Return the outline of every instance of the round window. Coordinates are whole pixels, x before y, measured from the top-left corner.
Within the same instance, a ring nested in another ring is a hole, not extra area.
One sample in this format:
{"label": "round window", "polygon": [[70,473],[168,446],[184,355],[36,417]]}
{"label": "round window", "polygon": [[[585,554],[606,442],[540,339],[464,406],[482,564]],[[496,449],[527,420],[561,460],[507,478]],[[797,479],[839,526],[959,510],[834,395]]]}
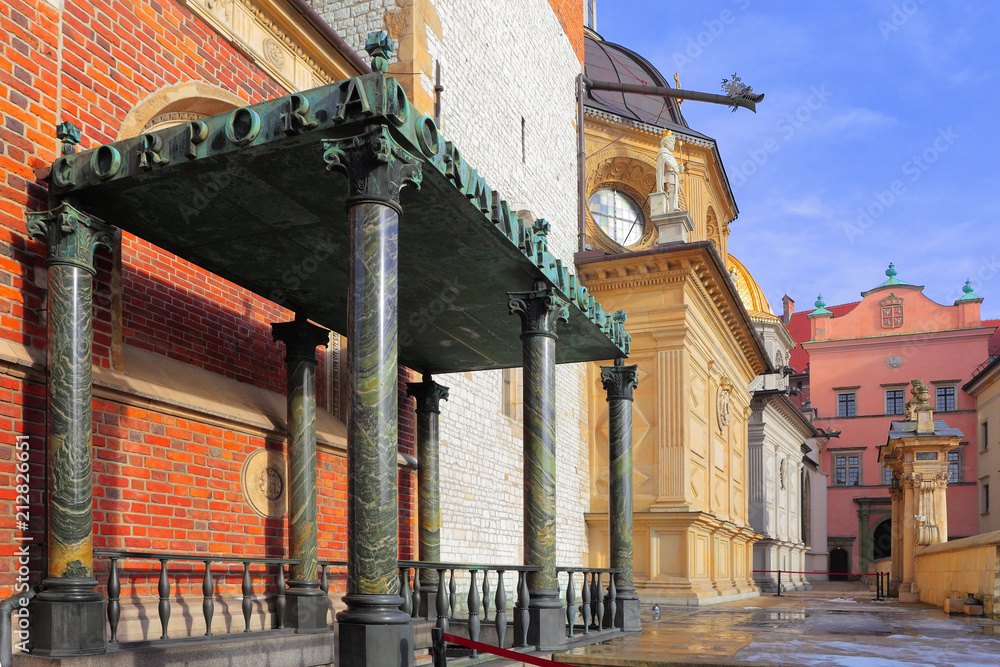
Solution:
{"label": "round window", "polygon": [[607,188],[603,188],[594,192],[589,199],[589,208],[594,220],[601,229],[616,242],[623,246],[630,246],[640,241],[644,232],[644,220],[641,208],[634,199],[620,191]]}

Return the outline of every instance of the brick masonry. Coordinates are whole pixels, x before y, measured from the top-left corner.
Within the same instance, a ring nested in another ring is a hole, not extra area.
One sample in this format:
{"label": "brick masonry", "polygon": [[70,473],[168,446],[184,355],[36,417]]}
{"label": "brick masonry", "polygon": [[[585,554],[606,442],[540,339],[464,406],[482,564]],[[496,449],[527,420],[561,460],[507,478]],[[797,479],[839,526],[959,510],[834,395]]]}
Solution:
{"label": "brick masonry", "polygon": [[[287,94],[280,85],[176,0],[98,1],[67,0],[61,12],[44,0],[11,0],[0,4],[0,596],[11,594],[15,535],[29,536],[34,544],[31,583],[40,581],[45,527],[44,481],[45,393],[44,379],[46,247],[27,239],[25,211],[45,209],[44,171],[59,152],[54,125],[64,119],[83,128],[82,149],[115,140],[127,115],[135,106],[163,88],[196,80],[252,103]],[[94,547],[252,556],[287,555],[287,520],[264,519],[243,500],[240,473],[246,457],[261,448],[284,450],[284,438],[261,435],[258,429],[225,428],[152,410],[142,400],[94,401]],[[120,292],[112,295],[114,258],[102,253],[98,258],[94,308],[94,364],[121,371],[111,359],[115,339],[282,395],[285,391],[283,348],[271,340],[269,323],[290,319],[292,314],[273,303],[127,233],[122,235]],[[346,463],[343,450],[325,448],[319,457],[320,559],[346,558]],[[31,519],[28,530],[18,528],[15,515],[14,444],[22,435],[30,435]],[[400,472],[400,557],[413,558],[415,522],[412,473]],[[131,578],[123,594],[149,595],[156,579]],[[404,415],[400,424],[401,450],[412,452],[413,422]],[[113,298],[121,300],[121,323],[113,318]],[[342,578],[333,579],[332,590],[343,590]],[[231,577],[235,589],[218,592],[238,592],[239,574]],[[178,592],[185,592],[188,581],[177,579]],[[193,584],[200,596],[200,577]]]}

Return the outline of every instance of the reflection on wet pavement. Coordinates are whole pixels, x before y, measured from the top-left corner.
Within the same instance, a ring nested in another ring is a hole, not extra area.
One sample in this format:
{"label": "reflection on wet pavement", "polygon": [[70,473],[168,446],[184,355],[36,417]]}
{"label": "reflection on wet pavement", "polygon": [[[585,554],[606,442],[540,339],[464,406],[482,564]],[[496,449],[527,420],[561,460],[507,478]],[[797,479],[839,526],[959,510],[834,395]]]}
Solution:
{"label": "reflection on wet pavement", "polygon": [[706,607],[672,607],[661,605],[661,620],[653,621],[650,613],[643,616],[644,632],[594,646],[577,648],[555,656],[555,661],[573,665],[620,665],[626,667],[645,667],[689,665],[788,665],[866,667],[917,666],[968,667],[1000,665],[1000,622],[988,619],[945,615],[941,609],[921,604],[901,604],[896,601],[875,601],[865,588],[849,583],[827,584],[816,586],[822,590],[763,597]]}

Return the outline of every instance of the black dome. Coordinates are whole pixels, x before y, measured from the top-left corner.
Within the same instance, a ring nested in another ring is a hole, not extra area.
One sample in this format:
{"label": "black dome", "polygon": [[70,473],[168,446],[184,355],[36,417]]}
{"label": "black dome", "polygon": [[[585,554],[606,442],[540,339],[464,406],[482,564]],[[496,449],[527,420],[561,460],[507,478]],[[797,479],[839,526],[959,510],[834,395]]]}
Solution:
{"label": "black dome", "polygon": [[[672,82],[668,82],[654,66],[634,52],[620,45],[605,41],[592,31],[585,29],[585,75],[591,80],[666,87],[674,87]],[[689,135],[705,137],[689,128],[676,99],[630,93],[589,90],[584,106],[670,130],[676,130]]]}

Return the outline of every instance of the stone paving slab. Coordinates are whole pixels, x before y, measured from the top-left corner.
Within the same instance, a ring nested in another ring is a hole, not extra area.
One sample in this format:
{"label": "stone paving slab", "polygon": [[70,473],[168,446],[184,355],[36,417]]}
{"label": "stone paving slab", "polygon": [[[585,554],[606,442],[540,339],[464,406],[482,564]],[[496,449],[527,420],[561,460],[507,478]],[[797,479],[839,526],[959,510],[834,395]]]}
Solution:
{"label": "stone paving slab", "polygon": [[980,617],[949,616],[940,609],[927,605],[875,600],[865,586],[847,582],[818,585],[818,590],[767,596],[701,608],[662,608],[660,620],[653,620],[650,610],[644,610],[642,634],[619,638],[604,644],[577,648],[552,657],[557,662],[578,666],[665,667],[723,665],[753,665],[759,667],[782,665],[865,667],[995,667],[1000,665],[1000,622]]}

